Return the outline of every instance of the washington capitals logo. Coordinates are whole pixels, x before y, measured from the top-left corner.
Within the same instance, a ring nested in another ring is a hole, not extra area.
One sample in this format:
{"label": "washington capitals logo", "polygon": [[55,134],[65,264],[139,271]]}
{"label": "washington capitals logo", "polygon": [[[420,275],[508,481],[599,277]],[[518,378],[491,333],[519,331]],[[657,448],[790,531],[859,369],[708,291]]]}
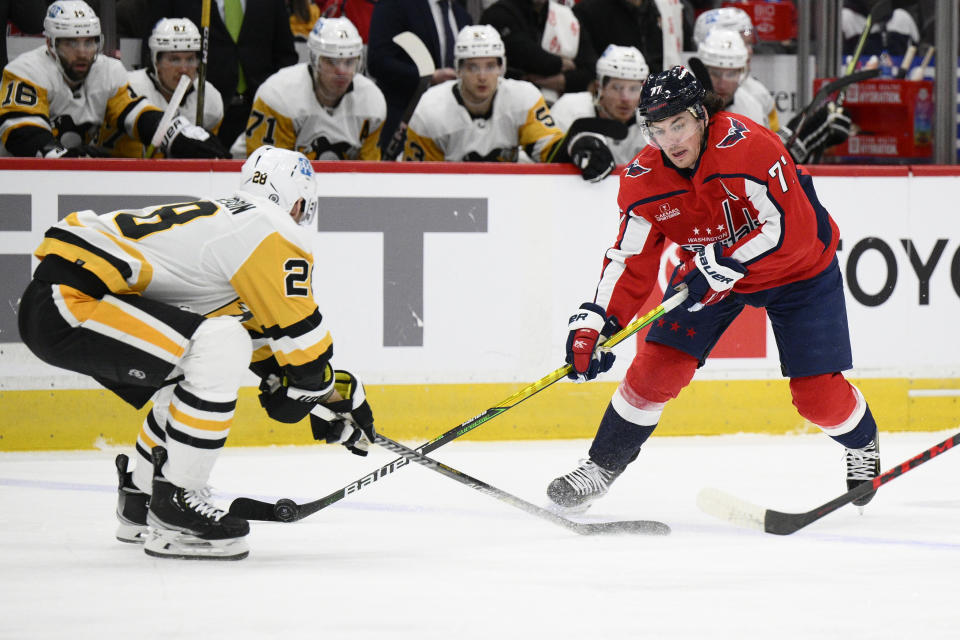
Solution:
{"label": "washington capitals logo", "polygon": [[731,124],[727,134],[722,141],[715,146],[718,148],[726,148],[734,146],[738,142],[746,138],[744,134],[750,130],[741,121],[731,117],[727,117]]}
{"label": "washington capitals logo", "polygon": [[640,165],[638,160],[635,160],[629,164],[625,171],[626,177],[638,177],[652,170],[651,169]]}

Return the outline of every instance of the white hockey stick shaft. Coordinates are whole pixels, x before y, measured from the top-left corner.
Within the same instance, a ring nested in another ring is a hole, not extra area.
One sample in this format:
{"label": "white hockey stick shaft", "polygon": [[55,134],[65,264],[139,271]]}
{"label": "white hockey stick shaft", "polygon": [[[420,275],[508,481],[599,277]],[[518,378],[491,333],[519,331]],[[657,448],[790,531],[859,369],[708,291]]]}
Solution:
{"label": "white hockey stick shaft", "polygon": [[185,74],[180,76],[178,84],[173,94],[153,135],[147,154],[148,157],[152,156],[153,150],[159,146],[167,128],[176,116],[183,98],[191,82],[191,78]]}

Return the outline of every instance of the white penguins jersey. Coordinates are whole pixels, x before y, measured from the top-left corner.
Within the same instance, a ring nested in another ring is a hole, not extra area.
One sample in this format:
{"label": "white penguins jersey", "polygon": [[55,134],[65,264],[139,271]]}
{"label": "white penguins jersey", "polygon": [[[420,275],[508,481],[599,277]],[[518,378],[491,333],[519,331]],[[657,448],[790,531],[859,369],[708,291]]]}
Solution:
{"label": "white penguins jersey", "polygon": [[[98,138],[98,145],[113,156],[120,157],[145,157],[146,147],[138,140],[106,122],[101,128]],[[146,68],[128,72],[128,82],[134,93],[145,98],[151,103],[165,110],[169,104]],[[216,133],[223,118],[224,109],[221,94],[208,80],[205,85],[203,128]],[[187,118],[191,123],[195,122],[198,97],[195,84],[191,84],[183,98],[177,113]]]}
{"label": "white penguins jersey", "polygon": [[[17,57],[4,68],[0,88],[0,156],[14,155],[6,146],[10,133],[20,127],[38,127],[51,132],[68,146],[90,143],[102,123],[118,124],[128,135],[136,135],[136,125],[141,113],[158,108],[132,90],[128,83],[126,70],[120,61],[102,54],[96,57],[83,83],[75,90],[68,85],[58,59],[43,45]],[[68,132],[76,132],[71,141],[63,137]]]}
{"label": "white penguins jersey", "polygon": [[240,192],[224,198],[162,205],[136,210],[122,210],[99,215],[89,210],[74,212],[48,230],[35,255],[39,258],[55,254],[94,273],[114,294],[133,293],[209,317],[227,315],[239,317],[247,329],[256,332],[254,362],[274,355],[281,366],[295,367],[309,364],[325,353],[333,342],[314,301],[311,279],[314,257],[306,239],[312,235],[272,202]]}
{"label": "white penguins jersey", "polygon": [[763,107],[757,99],[741,85],[735,92],[733,102],[722,110],[746,116],[758,123],[766,125],[768,122],[768,112],[764,111]]}
{"label": "white penguins jersey", "polygon": [[457,80],[450,80],[430,88],[422,96],[412,116],[408,127],[403,159],[415,161],[517,161],[521,147],[534,161],[545,162],[556,144],[562,139],[563,133],[556,125],[539,89],[530,82],[500,78],[489,113],[482,117],[472,116],[460,100]]}
{"label": "white penguins jersey", "polygon": [[[563,94],[551,107],[551,112],[562,131],[568,132],[574,121],[583,118],[594,118],[598,117],[594,96],[589,91]],[[617,141],[605,136],[608,145],[613,155],[615,162],[619,165],[628,164],[646,146],[647,141],[634,117],[629,123],[627,137],[622,140]]]}
{"label": "white penguins jersey", "polygon": [[372,80],[358,73],[353,77],[352,85],[334,108],[324,107],[317,99],[310,67],[306,62],[279,69],[264,82],[257,91],[244,135],[247,156],[264,144],[297,151],[314,160],[340,160],[347,159],[380,160],[379,138],[386,115],[386,102],[382,93]]}
{"label": "white penguins jersey", "polygon": [[750,95],[759,103],[762,110],[766,117],[757,121],[767,125],[772,130],[777,132],[780,128],[778,114],[774,99],[765,85],[753,76],[748,75],[739,87]]}

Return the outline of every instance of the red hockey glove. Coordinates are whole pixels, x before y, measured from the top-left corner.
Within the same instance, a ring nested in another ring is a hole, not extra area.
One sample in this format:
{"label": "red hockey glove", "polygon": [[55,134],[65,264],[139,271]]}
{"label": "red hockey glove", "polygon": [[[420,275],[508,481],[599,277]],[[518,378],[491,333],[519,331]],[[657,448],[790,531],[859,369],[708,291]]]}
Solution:
{"label": "red hockey glove", "polygon": [[671,277],[670,286],[674,287],[682,283],[687,285],[689,295],[681,304],[691,312],[696,312],[706,306],[718,303],[730,294],[736,282],[747,274],[748,270],[735,259],[723,256],[721,244],[712,243],[682,263],[678,265]]}

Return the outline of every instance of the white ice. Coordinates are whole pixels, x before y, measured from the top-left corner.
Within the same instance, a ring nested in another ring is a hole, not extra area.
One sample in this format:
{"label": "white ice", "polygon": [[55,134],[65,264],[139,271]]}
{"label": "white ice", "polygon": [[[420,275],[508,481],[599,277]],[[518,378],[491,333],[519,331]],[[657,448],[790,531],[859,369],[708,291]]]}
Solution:
{"label": "white ice", "polygon": [[[960,453],[948,451],[884,486],[862,515],[849,505],[787,538],[739,529],[699,512],[694,502],[699,489],[712,485],[769,508],[804,512],[844,492],[841,448],[823,436],[737,436],[688,438],[656,437],[584,520],[659,519],[673,526],[671,536],[581,536],[417,466],[408,466],[296,524],[255,523],[249,537],[250,557],[240,562],[204,562],[155,559],[113,538],[115,498],[114,451],[0,454],[0,636],[4,638],[263,639],[472,638],[492,639],[747,638],[782,639],[959,638],[960,630]],[[327,495],[396,457],[379,448],[364,460],[333,446],[225,450],[211,479],[224,506],[237,494],[308,501]],[[544,487],[551,478],[573,468],[588,446],[586,441],[472,443],[455,441],[433,453],[443,462],[536,504],[545,505]],[[883,433],[881,451],[885,469],[905,460],[951,435],[944,433]]]}

